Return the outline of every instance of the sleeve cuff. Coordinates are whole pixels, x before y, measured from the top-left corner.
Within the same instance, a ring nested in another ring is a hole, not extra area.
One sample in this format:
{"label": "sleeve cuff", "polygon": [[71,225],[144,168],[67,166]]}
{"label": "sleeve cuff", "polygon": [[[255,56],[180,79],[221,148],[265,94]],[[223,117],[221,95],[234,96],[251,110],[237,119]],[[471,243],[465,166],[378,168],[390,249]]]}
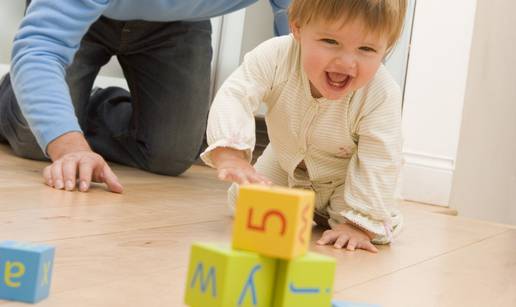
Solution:
{"label": "sleeve cuff", "polygon": [[205,164],[213,168],[215,167],[213,164],[211,157],[211,152],[215,149],[219,147],[227,147],[232,148],[238,150],[244,151],[245,157],[248,162],[251,162],[252,158],[252,150],[249,145],[241,142],[232,142],[228,140],[220,140],[208,146],[201,154],[200,157]]}
{"label": "sleeve cuff", "polygon": [[36,139],[45,156],[49,158],[47,150],[48,150],[48,145],[56,139],[67,133],[72,132],[76,132],[83,133],[78,124],[72,124],[68,125],[64,125],[60,127],[54,131],[51,132],[43,135],[44,134],[35,134]]}

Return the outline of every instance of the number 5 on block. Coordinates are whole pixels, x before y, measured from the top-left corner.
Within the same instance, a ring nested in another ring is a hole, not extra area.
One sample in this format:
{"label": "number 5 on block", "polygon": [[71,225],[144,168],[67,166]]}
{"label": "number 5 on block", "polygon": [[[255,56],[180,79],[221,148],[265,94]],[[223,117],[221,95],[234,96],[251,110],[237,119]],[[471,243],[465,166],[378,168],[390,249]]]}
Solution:
{"label": "number 5 on block", "polygon": [[233,248],[256,252],[271,257],[286,259],[291,259],[303,255],[307,252],[310,239],[314,206],[314,192],[309,190],[294,189],[278,187],[270,187],[254,185],[240,186],[236,209],[233,234]]}

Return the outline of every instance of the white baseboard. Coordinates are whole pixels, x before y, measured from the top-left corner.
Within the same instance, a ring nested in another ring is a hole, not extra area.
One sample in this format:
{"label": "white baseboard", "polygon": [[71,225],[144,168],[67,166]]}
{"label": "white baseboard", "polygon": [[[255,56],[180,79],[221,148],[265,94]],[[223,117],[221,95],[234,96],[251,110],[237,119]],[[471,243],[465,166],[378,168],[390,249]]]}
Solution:
{"label": "white baseboard", "polygon": [[448,207],[454,168],[454,160],[446,157],[442,157],[419,153],[411,152],[404,152],[404,163],[401,174],[401,189],[400,193],[402,198],[406,200],[414,201]]}

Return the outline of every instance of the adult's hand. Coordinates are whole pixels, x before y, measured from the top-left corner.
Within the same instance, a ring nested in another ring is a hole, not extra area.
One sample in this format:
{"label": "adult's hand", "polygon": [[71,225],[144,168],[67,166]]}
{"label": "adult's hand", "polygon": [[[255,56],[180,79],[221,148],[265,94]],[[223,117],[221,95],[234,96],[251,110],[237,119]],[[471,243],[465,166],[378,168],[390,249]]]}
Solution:
{"label": "adult's hand", "polygon": [[78,186],[79,191],[84,192],[89,190],[91,182],[103,182],[111,192],[121,193],[123,188],[118,179],[104,159],[98,154],[93,152],[82,134],[78,132],[69,132],[57,138],[48,145],[47,151],[53,163],[46,167],[43,172],[43,176],[46,184],[56,189],[74,190]]}

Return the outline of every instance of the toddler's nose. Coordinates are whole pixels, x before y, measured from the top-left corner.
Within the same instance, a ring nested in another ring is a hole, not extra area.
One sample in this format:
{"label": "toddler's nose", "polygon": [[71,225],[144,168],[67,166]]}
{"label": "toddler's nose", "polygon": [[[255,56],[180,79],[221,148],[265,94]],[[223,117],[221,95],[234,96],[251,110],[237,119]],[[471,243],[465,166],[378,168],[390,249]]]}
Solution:
{"label": "toddler's nose", "polygon": [[337,59],[337,64],[341,67],[347,71],[350,70],[354,70],[356,67],[356,60],[354,56],[350,54],[341,54]]}

